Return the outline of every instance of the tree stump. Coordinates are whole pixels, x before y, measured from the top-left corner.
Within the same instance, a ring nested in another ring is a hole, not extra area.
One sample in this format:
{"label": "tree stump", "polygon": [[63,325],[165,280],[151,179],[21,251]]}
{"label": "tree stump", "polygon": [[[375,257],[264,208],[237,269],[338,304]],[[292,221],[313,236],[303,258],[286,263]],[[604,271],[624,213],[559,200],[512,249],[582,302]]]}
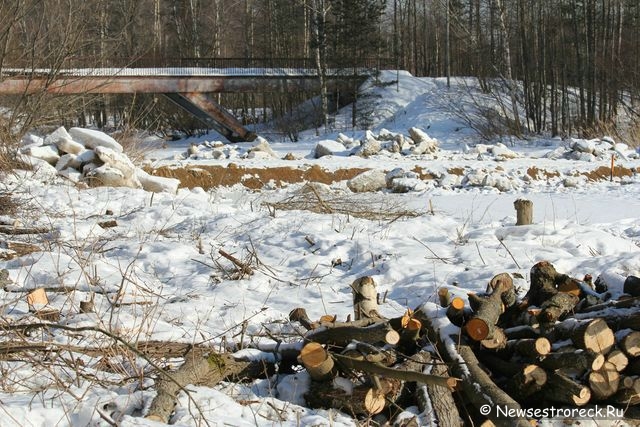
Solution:
{"label": "tree stump", "polygon": [[517,219],[516,226],[525,225],[531,225],[533,222],[533,202],[529,200],[525,199],[519,199],[514,202],[514,206],[516,210],[517,215]]}

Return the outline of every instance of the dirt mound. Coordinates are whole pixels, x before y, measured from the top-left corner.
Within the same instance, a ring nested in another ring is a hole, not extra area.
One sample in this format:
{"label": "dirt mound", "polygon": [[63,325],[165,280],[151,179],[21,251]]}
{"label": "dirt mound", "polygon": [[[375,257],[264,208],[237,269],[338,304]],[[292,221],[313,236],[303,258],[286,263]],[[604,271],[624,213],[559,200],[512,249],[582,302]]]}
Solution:
{"label": "dirt mound", "polygon": [[147,171],[154,175],[163,177],[178,178],[181,182],[181,187],[193,188],[200,187],[207,189],[223,186],[230,186],[240,183],[251,189],[260,189],[268,184],[280,187],[289,183],[314,182],[329,184],[350,179],[367,170],[358,168],[339,169],[332,172],[315,165],[305,169],[286,167],[254,168],[243,167],[231,162],[228,166],[207,165],[197,166],[189,166],[180,168],[170,167],[163,167]]}

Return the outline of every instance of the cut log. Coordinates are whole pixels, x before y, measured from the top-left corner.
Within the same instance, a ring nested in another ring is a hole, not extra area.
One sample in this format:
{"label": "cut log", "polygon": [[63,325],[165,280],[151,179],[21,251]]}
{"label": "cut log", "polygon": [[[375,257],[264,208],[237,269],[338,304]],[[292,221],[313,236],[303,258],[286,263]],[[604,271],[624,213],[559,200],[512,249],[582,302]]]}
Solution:
{"label": "cut log", "polygon": [[493,372],[504,377],[505,389],[510,395],[518,400],[522,400],[527,398],[537,392],[540,391],[547,381],[547,374],[542,368],[534,364],[523,364],[504,360],[488,352],[482,352],[478,354],[479,360]]}
{"label": "cut log", "polygon": [[485,349],[497,351],[505,348],[507,344],[507,338],[505,334],[501,328],[495,327],[493,330],[491,337],[480,341],[480,345]]}
{"label": "cut log", "polygon": [[358,320],[364,318],[382,318],[378,311],[377,295],[376,284],[372,277],[368,276],[357,278],[351,285],[354,311],[354,320]]}
{"label": "cut log", "polygon": [[634,389],[636,386],[636,384],[640,386],[640,382],[639,379],[640,377],[636,376],[621,376],[620,378],[619,389],[625,388],[628,389]]}
{"label": "cut log", "polygon": [[51,230],[44,228],[38,227],[34,227],[16,226],[10,225],[0,224],[0,233],[10,235],[15,235],[38,234],[42,234],[47,233]]}
{"label": "cut log", "polygon": [[382,390],[371,388],[366,391],[363,401],[363,405],[368,415],[374,415],[380,413],[384,409],[386,401],[384,392]]}
{"label": "cut log", "polygon": [[604,355],[583,350],[572,351],[568,348],[567,351],[556,353],[550,353],[539,361],[540,366],[548,370],[554,371],[559,369],[570,370],[580,373],[592,370],[599,370],[604,366],[606,359]]}
{"label": "cut log", "polygon": [[579,311],[581,313],[594,313],[589,316],[596,317],[607,316],[608,312],[607,310],[611,308],[628,308],[635,307],[640,305],[640,297],[633,297],[631,298],[622,299],[618,300],[612,300],[602,303],[584,308]]}
{"label": "cut log", "polygon": [[356,342],[354,348],[346,350],[341,354],[356,359],[376,363],[380,363],[386,366],[391,366],[397,362],[396,352],[391,349],[382,349],[376,346],[366,343],[360,342]]}
{"label": "cut log", "polygon": [[616,371],[621,372],[628,366],[629,360],[623,351],[619,349],[615,349],[610,351],[607,356],[606,361],[610,363],[615,367]]}
{"label": "cut log", "polygon": [[377,414],[384,410],[386,403],[386,388],[384,385],[380,388],[371,387],[371,385],[350,385],[346,387],[342,383],[347,380],[343,379],[341,384],[336,383],[336,381],[312,382],[308,390],[304,395],[307,405],[311,408],[315,408],[336,409],[355,416],[369,416]]}
{"label": "cut log", "polygon": [[[451,365],[452,373],[462,379],[462,387],[466,400],[477,408],[487,405],[494,408],[498,405],[516,410],[522,407],[510,396],[497,386],[489,376],[482,368],[478,360],[470,346],[465,343],[460,343],[457,347],[458,355],[452,355],[445,349],[443,354],[452,361],[457,361]],[[498,426],[507,426],[530,427],[529,422],[524,418],[515,418],[507,419],[497,416],[494,410],[485,416]],[[460,364],[460,357],[464,363]],[[478,390],[482,391],[480,394]]]}
{"label": "cut log", "polygon": [[490,295],[481,299],[480,304],[475,314],[465,325],[465,331],[469,337],[476,341],[480,341],[488,339],[492,339],[499,318],[506,308],[516,303],[512,279],[508,274],[504,273],[496,276],[490,281],[489,286],[492,291]]}
{"label": "cut log", "polygon": [[469,293],[468,292],[467,297],[469,304],[469,306],[473,312],[477,312],[482,305],[484,301],[484,298],[479,295],[475,293]]}
{"label": "cut log", "polygon": [[569,319],[563,322],[554,325],[554,333],[558,337],[563,339],[570,338],[576,347],[596,353],[600,353],[607,354],[613,347],[615,343],[615,335],[605,320],[601,318],[579,321],[573,319]]}
{"label": "cut log", "polygon": [[392,328],[389,322],[385,321],[376,323],[366,327],[351,326],[329,327],[321,327],[310,332],[305,335],[305,340],[325,344],[332,344],[338,346],[344,346],[348,344],[352,341],[358,341],[368,343],[384,343],[392,345],[396,345],[400,340],[400,334]]}
{"label": "cut log", "polygon": [[578,406],[583,406],[587,404],[591,398],[591,392],[588,387],[578,383],[566,375],[557,370],[548,374],[547,385],[543,388],[544,397],[552,401],[570,404]]}
{"label": "cut log", "polygon": [[594,400],[603,400],[613,395],[617,392],[619,387],[620,375],[613,364],[606,361],[604,365],[600,370],[590,372],[588,377],[589,385]]}
{"label": "cut log", "polygon": [[623,292],[634,297],[640,297],[640,278],[635,276],[627,276],[623,285]]}
{"label": "cut log", "polygon": [[506,347],[511,352],[515,352],[523,356],[535,358],[548,355],[551,351],[551,342],[546,337],[540,337],[538,338],[534,338],[515,340],[508,341]]}
{"label": "cut log", "polygon": [[540,306],[552,297],[558,292],[556,286],[556,279],[559,273],[555,269],[553,265],[547,261],[542,261],[535,264],[530,271],[530,287],[525,297],[529,305]]}
{"label": "cut log", "polygon": [[[497,405],[505,405],[512,409],[520,409],[521,407],[515,400],[497,386],[489,376],[481,367],[476,356],[464,337],[444,335],[440,336],[439,331],[434,328],[430,318],[427,314],[428,309],[421,307],[416,310],[415,315],[420,319],[431,342],[435,343],[439,353],[447,364],[448,363],[451,374],[461,379],[459,386],[463,394],[463,399],[478,411],[484,404],[493,407]],[[513,418],[508,420],[492,411],[486,416],[498,426],[521,427],[530,427],[528,421],[522,417]],[[482,392],[478,392],[479,388]]]}
{"label": "cut log", "polygon": [[640,331],[631,331],[621,336],[622,337],[618,336],[618,345],[620,349],[624,351],[624,353],[631,357],[636,357],[640,356]]}
{"label": "cut log", "polygon": [[459,297],[454,297],[447,308],[446,314],[450,321],[455,325],[461,327],[465,320],[465,304],[463,299]]}
{"label": "cut log", "polygon": [[640,405],[640,393],[633,389],[624,388],[618,390],[618,392],[611,397],[610,400],[624,407],[635,406]]}
{"label": "cut log", "polygon": [[538,320],[542,323],[551,324],[565,315],[573,311],[579,300],[577,296],[557,291],[559,286],[564,286],[565,283],[576,281],[569,276],[557,272],[552,264],[547,261],[540,261],[531,268],[530,275],[530,287],[525,297],[529,305],[539,306],[542,310],[538,316]]}
{"label": "cut log", "polygon": [[506,308],[510,307],[516,303],[517,297],[513,284],[513,280],[511,276],[507,273],[500,273],[492,278],[489,282],[487,287],[488,293],[492,294],[497,291],[500,292],[501,298],[503,303]]}
{"label": "cut log", "polygon": [[536,327],[528,325],[521,326],[516,326],[509,328],[503,330],[509,341],[513,340],[526,339],[538,339],[541,335],[541,331]]}
{"label": "cut log", "polygon": [[546,371],[540,367],[534,364],[529,364],[524,366],[511,378],[507,381],[507,388],[511,391],[512,395],[520,399],[524,399],[529,397],[543,388],[548,379]]}
{"label": "cut log", "polygon": [[312,380],[319,381],[325,381],[334,377],[337,372],[334,365],[334,361],[331,356],[321,344],[314,342],[310,342],[303,347],[298,358],[300,362],[306,369]]}
{"label": "cut log", "polygon": [[[8,240],[0,240],[0,249],[6,249],[6,251],[0,251],[0,260],[6,261],[13,259],[36,252],[39,252],[43,250],[41,247],[35,244],[23,242]],[[3,287],[11,282],[6,283],[0,275],[0,287]]]}

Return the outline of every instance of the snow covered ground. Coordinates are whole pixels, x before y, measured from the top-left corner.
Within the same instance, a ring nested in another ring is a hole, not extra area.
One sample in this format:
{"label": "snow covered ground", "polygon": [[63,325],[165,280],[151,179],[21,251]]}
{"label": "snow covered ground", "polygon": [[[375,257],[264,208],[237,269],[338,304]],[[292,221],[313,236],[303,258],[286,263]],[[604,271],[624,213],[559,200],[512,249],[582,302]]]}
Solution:
{"label": "snow covered ground", "polygon": [[[2,323],[17,326],[34,321],[25,297],[27,289],[46,287],[50,306],[59,309],[64,327],[96,329],[88,332],[41,328],[31,334],[29,342],[109,347],[114,341],[96,330],[106,330],[130,342],[160,340],[221,346],[244,340],[244,346],[272,342],[270,335],[298,341],[299,327],[288,322],[289,311],[304,306],[312,320],[329,313],[343,320],[352,312],[351,282],[365,274],[373,277],[385,298],[381,314],[391,317],[437,299],[436,290],[443,286],[465,299],[468,291],[483,291],[489,279],[500,272],[521,273],[516,285],[527,291],[529,270],[536,261],[549,260],[559,271],[575,277],[606,275],[618,287],[627,275],[640,275],[640,159],[633,149],[610,140],[586,141],[534,138],[488,145],[451,110],[451,103],[463,100],[463,84],[447,90],[443,79],[416,79],[403,72],[398,83],[370,89],[372,134],[408,135],[409,128],[416,127],[438,141],[437,151],[422,154],[384,149],[370,157],[350,156],[347,145],[344,152],[318,158],[313,155],[318,141],[341,139],[337,132],[316,136],[313,130],[303,133],[301,142],[269,141],[276,156],[246,154],[251,144],[217,147],[215,135],[154,147],[147,155],[147,167],[201,165],[307,168],[316,165],[329,170],[357,167],[387,172],[400,167],[405,173],[418,167],[437,176],[411,191],[352,193],[344,180],[321,188],[326,200],[339,199],[374,212],[399,212],[398,216],[370,219],[344,214],[275,209],[268,205],[300,196],[305,184],[267,185],[258,192],[242,186],[180,189],[175,193],[152,193],[139,188],[86,187],[50,173],[17,171],[1,184],[20,200],[21,214],[0,219],[51,230],[43,235],[9,238],[37,244],[41,251],[0,262],[12,282],[0,291]],[[152,368],[144,359],[112,360],[118,367],[110,374],[96,368],[99,358],[67,352],[54,363],[6,359],[1,362],[0,426],[78,426],[93,425],[148,426],[160,425],[143,417],[154,395]],[[357,425],[350,416],[335,411],[305,409],[302,396],[309,378],[304,374],[276,376],[249,384],[223,384],[215,388],[191,387],[198,410],[183,392],[172,423],[182,426],[217,425],[244,426]],[[515,226],[514,200],[524,197],[534,202],[534,225]],[[234,268],[219,250],[251,262],[256,274],[235,280],[228,272]],[[617,167],[631,172],[627,176],[593,179],[593,170],[610,167],[612,153]],[[95,313],[80,313],[79,304],[94,297]],[[342,135],[356,141],[367,138],[363,130]],[[199,146],[197,155],[185,156],[191,144]],[[420,414],[418,422],[428,423],[428,415]],[[389,72],[381,78],[391,80],[397,75]],[[116,226],[100,226],[111,219]],[[9,259],[11,249],[0,249]],[[281,160],[290,152],[293,160]]]}

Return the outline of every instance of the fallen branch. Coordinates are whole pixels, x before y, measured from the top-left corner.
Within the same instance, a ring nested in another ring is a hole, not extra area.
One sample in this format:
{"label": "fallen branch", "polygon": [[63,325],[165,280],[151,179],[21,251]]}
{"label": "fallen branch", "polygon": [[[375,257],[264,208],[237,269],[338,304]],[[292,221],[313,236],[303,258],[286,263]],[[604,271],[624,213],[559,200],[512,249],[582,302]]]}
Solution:
{"label": "fallen branch", "polygon": [[450,390],[454,390],[458,387],[459,379],[452,377],[444,377],[433,375],[424,374],[420,372],[408,371],[404,371],[386,367],[377,363],[368,362],[337,354],[333,354],[333,356],[339,364],[348,369],[362,371],[371,374],[378,374],[384,377],[398,379],[403,381],[414,382],[445,387]]}
{"label": "fallen branch", "polygon": [[243,273],[249,275],[253,275],[254,273],[252,268],[232,255],[228,253],[221,249],[218,250],[219,254],[230,261]]}
{"label": "fallen branch", "polygon": [[38,234],[42,234],[47,233],[51,230],[45,228],[39,227],[28,227],[16,226],[0,224],[0,233],[10,235],[15,235]]}

